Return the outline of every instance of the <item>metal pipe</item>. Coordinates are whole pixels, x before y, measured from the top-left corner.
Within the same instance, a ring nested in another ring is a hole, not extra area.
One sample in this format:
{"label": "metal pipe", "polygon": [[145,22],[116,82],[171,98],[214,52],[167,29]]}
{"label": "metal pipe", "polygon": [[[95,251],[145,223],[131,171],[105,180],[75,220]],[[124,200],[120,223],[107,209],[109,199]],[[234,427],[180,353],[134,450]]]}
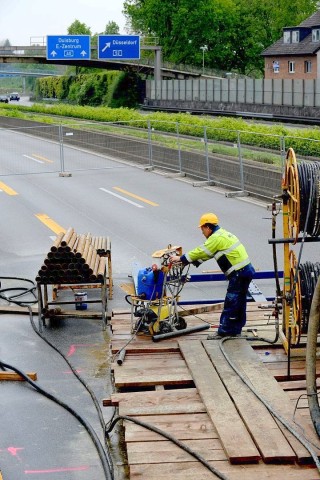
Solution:
{"label": "metal pipe", "polygon": [[118,365],[122,365],[123,364],[126,353],[126,350],[124,349],[122,350],[121,350],[119,354],[117,359],[117,363]]}
{"label": "metal pipe", "polygon": [[277,244],[292,243],[297,242],[295,243],[308,242],[320,242],[320,237],[308,237],[302,238],[304,237],[298,237],[297,239],[295,238],[284,238],[272,239],[268,239],[268,244]]}
{"label": "metal pipe", "polygon": [[205,330],[210,328],[210,324],[204,324],[206,325],[201,325],[188,328],[167,333],[154,335],[153,334],[152,339],[155,343],[161,340],[173,338],[187,334]]}

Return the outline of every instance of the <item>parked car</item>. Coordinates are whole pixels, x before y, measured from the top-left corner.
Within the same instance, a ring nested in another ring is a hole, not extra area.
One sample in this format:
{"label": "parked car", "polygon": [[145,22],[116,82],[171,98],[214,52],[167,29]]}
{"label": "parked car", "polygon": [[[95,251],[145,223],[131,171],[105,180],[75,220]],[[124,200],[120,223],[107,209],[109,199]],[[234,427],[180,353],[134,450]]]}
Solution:
{"label": "parked car", "polygon": [[5,95],[0,95],[0,102],[8,103],[8,101],[9,101],[7,96]]}
{"label": "parked car", "polygon": [[10,101],[14,100],[18,101],[20,100],[20,96],[18,92],[14,92],[10,94]]}

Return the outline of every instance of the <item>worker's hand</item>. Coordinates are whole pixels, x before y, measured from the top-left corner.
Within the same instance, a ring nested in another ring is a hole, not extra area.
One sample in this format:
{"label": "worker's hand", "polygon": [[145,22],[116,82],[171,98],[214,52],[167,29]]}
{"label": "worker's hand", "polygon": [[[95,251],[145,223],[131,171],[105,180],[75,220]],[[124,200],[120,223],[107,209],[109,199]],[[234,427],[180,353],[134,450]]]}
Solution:
{"label": "worker's hand", "polygon": [[176,256],[172,255],[174,256],[170,256],[170,263],[175,263],[180,262],[180,256]]}

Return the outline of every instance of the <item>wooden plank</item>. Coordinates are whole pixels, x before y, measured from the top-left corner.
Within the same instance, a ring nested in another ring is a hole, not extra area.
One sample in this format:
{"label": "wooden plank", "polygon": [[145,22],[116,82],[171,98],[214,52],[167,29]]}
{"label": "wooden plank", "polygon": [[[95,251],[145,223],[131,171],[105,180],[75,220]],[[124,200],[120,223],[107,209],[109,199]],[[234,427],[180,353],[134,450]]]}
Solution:
{"label": "wooden plank", "polygon": [[[296,459],[296,455],[290,446],[268,410],[243,382],[230,366],[221,352],[218,341],[204,341],[203,344],[224,385],[231,396],[240,415],[266,463],[271,463],[292,462]],[[246,340],[241,341],[246,343]]]}
{"label": "wooden plank", "polygon": [[179,345],[182,353],[191,372],[194,382],[201,397],[208,413],[218,433],[225,451],[231,463],[257,462],[261,457],[236,409],[219,377],[202,345],[199,341],[179,341]]}
{"label": "wooden plank", "polygon": [[[172,435],[179,440],[190,439],[209,439],[218,438],[217,432],[210,419],[207,413],[194,413],[188,414],[151,415],[146,418],[145,416],[135,416],[134,418],[139,421],[146,422],[151,425]],[[125,435],[125,442],[132,442],[141,441],[150,442],[160,441],[164,438],[155,432],[129,421],[124,421]]]}
{"label": "wooden plank", "polygon": [[[176,462],[190,462],[195,458],[187,452],[176,445],[169,441],[159,441],[156,446],[156,450],[152,449],[146,442],[132,442],[127,445],[127,450],[128,462],[130,466],[136,464],[161,464],[161,466],[158,465],[160,471],[162,464]],[[183,443],[200,455],[207,461],[214,460],[226,460],[226,455],[222,448],[220,441],[217,439],[211,439],[210,441],[206,440],[185,440]]]}
{"label": "wooden plank", "polygon": [[146,363],[132,367],[127,365],[124,361],[124,364],[120,366],[116,364],[114,366],[114,384],[117,388],[126,387],[155,385],[159,384],[168,385],[192,384],[192,378],[186,365],[177,366],[173,368],[149,368]]}
{"label": "wooden plank", "polygon": [[[13,372],[1,371],[0,374],[0,381],[25,381],[25,379],[17,373]],[[37,373],[33,372],[30,372],[25,374],[32,380],[37,380]]]}
{"label": "wooden plank", "polygon": [[[307,438],[319,448],[320,442],[314,431],[304,420],[303,416],[296,412],[295,421],[299,427],[292,421],[293,415],[293,407],[288,400],[287,394],[283,391],[281,387],[262,362],[261,362],[252,348],[248,343],[240,339],[234,339],[231,341],[224,342],[224,346],[227,353],[231,360],[237,365],[241,371],[248,379],[256,390],[273,408],[277,412],[301,435],[302,430]],[[281,426],[282,430],[292,447],[300,461],[304,461],[310,458],[310,454],[305,448],[286,428]]]}
{"label": "wooden plank", "polygon": [[[243,465],[239,466],[231,465],[226,461],[209,461],[211,465],[226,476],[230,480],[277,480],[281,479],[290,480],[315,480],[319,478],[319,474],[315,468],[302,467],[294,465],[280,465],[282,466],[261,464],[257,465]],[[156,464],[146,464],[132,465],[130,468],[130,480],[196,480],[212,480],[216,477],[206,467],[197,462],[189,462],[187,463],[165,463],[160,466]]]}
{"label": "wooden plank", "polygon": [[153,415],[195,413],[205,413],[206,411],[200,396],[194,388],[184,389],[144,392],[135,392],[115,394],[111,395],[115,405],[119,405],[119,415],[137,416],[138,415]]}

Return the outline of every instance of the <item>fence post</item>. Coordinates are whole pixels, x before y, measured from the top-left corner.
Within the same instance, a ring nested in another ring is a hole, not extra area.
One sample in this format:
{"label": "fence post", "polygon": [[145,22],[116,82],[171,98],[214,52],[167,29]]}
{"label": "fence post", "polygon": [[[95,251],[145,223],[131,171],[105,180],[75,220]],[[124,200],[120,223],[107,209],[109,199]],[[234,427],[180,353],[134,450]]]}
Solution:
{"label": "fence post", "polygon": [[180,175],[182,175],[182,170],[181,153],[180,135],[179,132],[179,122],[176,122],[176,127],[177,139],[178,153],[179,171]]}
{"label": "fence post", "polygon": [[250,194],[249,193],[245,191],[244,180],[243,161],[242,157],[241,146],[240,131],[238,131],[237,134],[237,141],[238,155],[240,171],[240,191],[234,192],[229,192],[225,194],[226,197],[243,196],[247,196]]}
{"label": "fence post", "polygon": [[241,147],[240,133],[238,130],[237,137],[238,153],[240,172],[240,187],[243,192],[244,190],[244,178],[243,165]]}
{"label": "fence post", "polygon": [[60,172],[63,176],[64,171],[65,173],[64,158],[64,154],[63,135],[63,127],[60,123],[59,128],[59,136],[60,154]]}
{"label": "fence post", "polygon": [[206,163],[207,173],[207,181],[210,182],[210,171],[209,162],[208,147],[207,132],[207,128],[208,127],[204,126],[204,134],[205,152]]}
{"label": "fence post", "polygon": [[285,143],[285,138],[286,137],[282,136],[280,138],[280,144],[281,162],[281,167],[282,173],[284,170],[285,162],[286,158]]}
{"label": "fence post", "polygon": [[152,170],[153,166],[152,151],[152,132],[150,120],[147,121],[148,131],[148,152],[149,162],[149,166]]}

